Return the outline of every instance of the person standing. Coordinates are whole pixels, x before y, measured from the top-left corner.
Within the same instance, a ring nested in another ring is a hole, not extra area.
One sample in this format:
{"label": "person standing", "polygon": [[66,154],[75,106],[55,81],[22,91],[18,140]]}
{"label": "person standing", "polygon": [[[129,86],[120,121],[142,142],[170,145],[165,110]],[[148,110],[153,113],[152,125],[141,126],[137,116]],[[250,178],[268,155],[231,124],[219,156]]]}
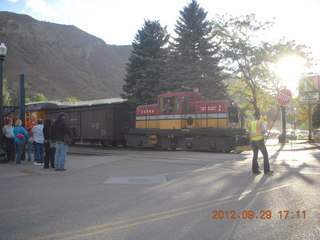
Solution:
{"label": "person standing", "polygon": [[261,172],[259,169],[258,159],[258,155],[259,149],[263,155],[264,162],[264,173],[267,175],[271,175],[274,173],[270,169],[268,154],[264,141],[264,137],[263,135],[267,132],[265,124],[260,120],[261,116],[260,112],[255,112],[254,114],[255,120],[251,121],[249,128],[250,132],[251,146],[252,144],[253,153],[252,168],[253,174],[260,174]]}
{"label": "person standing", "polygon": [[65,158],[67,153],[68,147],[69,142],[67,141],[68,137],[70,139],[71,134],[70,129],[66,121],[66,117],[65,113],[61,112],[60,112],[54,124],[53,124],[51,136],[52,140],[55,144],[56,151],[55,152],[55,159],[54,157],[55,163],[55,171],[65,171]]}
{"label": "person standing", "polygon": [[16,164],[21,164],[21,159],[23,151],[25,146],[25,142],[28,136],[28,134],[27,130],[23,127],[20,125],[22,125],[22,121],[19,119],[18,119],[15,124],[16,126],[14,129],[14,141],[16,149]]}
{"label": "person standing", "polygon": [[3,128],[4,140],[5,144],[5,148],[8,162],[14,162],[15,158],[15,154],[14,139],[14,131],[13,123],[12,119],[7,119],[7,123]]}
{"label": "person standing", "polygon": [[44,128],[43,124],[42,119],[40,119],[37,121],[37,125],[32,128],[31,131],[33,133],[34,145],[34,149],[35,159],[37,159],[37,162],[33,163],[36,165],[44,165],[44,139],[43,128]]}
{"label": "person standing", "polygon": [[47,169],[49,168],[49,164],[51,168],[55,168],[54,164],[55,148],[51,145],[53,145],[51,139],[52,126],[51,121],[50,119],[46,119],[44,126],[43,132],[44,134],[44,147],[45,151],[44,162],[44,168]]}
{"label": "person standing", "polygon": [[27,140],[28,152],[28,161],[31,161],[32,157],[32,152],[34,155],[34,159],[35,163],[37,163],[36,158],[36,154],[34,152],[34,143],[35,142],[31,141],[32,137],[32,133],[31,129],[36,125],[36,120],[37,118],[35,114],[33,113],[32,113],[29,120],[26,123],[26,129],[28,132],[29,136]]}

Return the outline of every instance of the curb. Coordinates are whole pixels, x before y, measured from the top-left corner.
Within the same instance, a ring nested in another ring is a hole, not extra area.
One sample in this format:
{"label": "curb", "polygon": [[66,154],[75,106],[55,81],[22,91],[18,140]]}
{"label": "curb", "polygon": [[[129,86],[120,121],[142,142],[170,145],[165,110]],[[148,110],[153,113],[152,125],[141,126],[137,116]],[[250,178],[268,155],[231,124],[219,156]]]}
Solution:
{"label": "curb", "polygon": [[304,148],[290,149],[285,149],[279,151],[302,151],[307,150],[320,149],[320,146],[316,146],[314,147],[310,147],[306,148],[308,147]]}

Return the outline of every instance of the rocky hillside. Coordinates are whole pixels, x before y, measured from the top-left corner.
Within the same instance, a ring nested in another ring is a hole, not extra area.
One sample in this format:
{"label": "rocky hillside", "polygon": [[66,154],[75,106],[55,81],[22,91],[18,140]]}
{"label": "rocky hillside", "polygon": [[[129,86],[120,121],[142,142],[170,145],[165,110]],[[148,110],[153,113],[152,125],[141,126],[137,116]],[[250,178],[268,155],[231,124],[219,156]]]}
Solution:
{"label": "rocky hillside", "polygon": [[4,77],[8,82],[10,92],[16,95],[18,91],[19,74],[25,74],[26,97],[30,97],[38,93],[42,93],[50,100],[61,100],[67,97],[73,96],[81,100],[96,99],[114,97],[118,97],[122,90],[123,81],[125,74],[125,63],[127,62],[131,52],[131,46],[123,46],[107,45],[104,41],[85,32],[73,26],[56,24],[38,21],[26,15],[4,12],[0,12],[0,42],[4,42],[8,49],[4,67]]}

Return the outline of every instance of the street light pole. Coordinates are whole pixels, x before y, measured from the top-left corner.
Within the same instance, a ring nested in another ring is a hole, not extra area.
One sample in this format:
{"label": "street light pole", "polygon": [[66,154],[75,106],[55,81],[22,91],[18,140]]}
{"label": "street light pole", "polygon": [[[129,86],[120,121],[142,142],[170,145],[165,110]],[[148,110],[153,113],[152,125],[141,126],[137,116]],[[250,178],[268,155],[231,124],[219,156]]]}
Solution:
{"label": "street light pole", "polygon": [[3,42],[2,44],[1,42],[0,49],[0,163],[6,163],[7,161],[6,157],[5,156],[4,145],[4,141],[3,130],[2,130],[4,125],[3,124],[4,116],[3,109],[3,71],[4,61],[7,51],[7,49]]}

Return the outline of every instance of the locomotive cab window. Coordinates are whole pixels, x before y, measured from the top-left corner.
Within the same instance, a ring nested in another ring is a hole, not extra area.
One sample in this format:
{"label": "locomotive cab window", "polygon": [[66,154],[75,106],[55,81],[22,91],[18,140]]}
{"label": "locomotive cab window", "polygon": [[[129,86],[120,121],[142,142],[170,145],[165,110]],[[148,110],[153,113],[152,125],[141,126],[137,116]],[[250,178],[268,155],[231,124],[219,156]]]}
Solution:
{"label": "locomotive cab window", "polygon": [[184,112],[188,110],[187,107],[188,107],[188,103],[193,100],[191,96],[182,96],[182,111]]}
{"label": "locomotive cab window", "polygon": [[179,101],[179,97],[177,96],[173,96],[169,97],[166,97],[160,98],[160,108],[161,112],[169,113],[170,112],[178,111],[180,110]]}

